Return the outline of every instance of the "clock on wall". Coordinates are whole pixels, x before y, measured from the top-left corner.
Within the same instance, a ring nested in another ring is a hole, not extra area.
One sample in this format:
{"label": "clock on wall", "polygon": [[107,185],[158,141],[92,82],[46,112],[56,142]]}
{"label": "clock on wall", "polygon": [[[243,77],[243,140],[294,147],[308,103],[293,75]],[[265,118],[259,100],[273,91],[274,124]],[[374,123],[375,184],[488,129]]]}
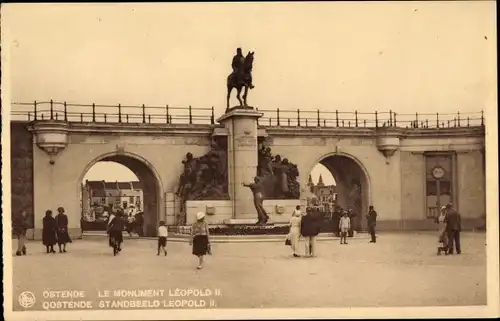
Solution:
{"label": "clock on wall", "polygon": [[442,167],[438,166],[437,166],[432,169],[432,175],[434,178],[439,180],[440,179],[444,177],[445,171]]}

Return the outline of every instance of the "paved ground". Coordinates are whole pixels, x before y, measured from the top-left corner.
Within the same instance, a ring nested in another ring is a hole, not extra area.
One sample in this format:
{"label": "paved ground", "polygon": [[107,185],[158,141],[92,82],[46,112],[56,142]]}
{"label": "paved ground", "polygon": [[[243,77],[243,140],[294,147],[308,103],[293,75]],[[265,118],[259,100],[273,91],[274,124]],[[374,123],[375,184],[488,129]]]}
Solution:
{"label": "paved ground", "polygon": [[190,254],[188,243],[170,243],[168,257],[156,256],[155,240],[125,240],[124,251],[114,258],[105,238],[96,238],[81,240],[69,245],[69,253],[46,254],[41,243],[28,243],[29,256],[13,258],[14,310],[22,310],[17,299],[22,291],[32,291],[37,299],[33,309],[43,309],[43,290],[85,290],[87,300],[91,300],[94,308],[98,306],[98,291],[124,289],[164,289],[165,297],[152,299],[170,300],[167,291],[179,288],[200,288],[220,289],[222,295],[212,298],[220,308],[231,308],[342,307],[480,305],[486,304],[486,260],[485,233],[462,233],[463,253],[459,256],[436,256],[436,237],[431,234],[381,234],[376,244],[369,244],[366,239],[351,240],[349,245],[341,245],[336,241],[318,242],[318,258],[293,258],[290,254],[290,248],[280,243],[265,243],[213,244],[213,256],[207,257],[205,269],[196,270],[196,257]]}

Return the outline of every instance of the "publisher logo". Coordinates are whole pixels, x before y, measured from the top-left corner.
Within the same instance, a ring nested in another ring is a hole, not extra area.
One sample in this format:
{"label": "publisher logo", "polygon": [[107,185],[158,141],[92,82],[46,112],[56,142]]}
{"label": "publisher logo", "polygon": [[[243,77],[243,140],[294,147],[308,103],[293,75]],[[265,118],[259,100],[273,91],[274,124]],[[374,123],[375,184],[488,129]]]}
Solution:
{"label": "publisher logo", "polygon": [[18,300],[21,307],[26,308],[30,308],[34,306],[36,299],[35,301],[35,296],[32,292],[28,291],[23,291],[19,296]]}

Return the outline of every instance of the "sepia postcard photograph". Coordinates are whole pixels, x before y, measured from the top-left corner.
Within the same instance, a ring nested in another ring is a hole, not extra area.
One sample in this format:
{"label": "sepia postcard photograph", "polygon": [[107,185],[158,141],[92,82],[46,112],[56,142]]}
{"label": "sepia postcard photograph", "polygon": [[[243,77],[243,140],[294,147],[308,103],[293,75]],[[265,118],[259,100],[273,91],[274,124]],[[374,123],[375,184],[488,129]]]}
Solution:
{"label": "sepia postcard photograph", "polygon": [[499,249],[496,1],[306,1],[302,2],[93,3],[9,3],[1,5],[1,113],[3,264],[4,320],[116,320],[432,318],[499,317]]}

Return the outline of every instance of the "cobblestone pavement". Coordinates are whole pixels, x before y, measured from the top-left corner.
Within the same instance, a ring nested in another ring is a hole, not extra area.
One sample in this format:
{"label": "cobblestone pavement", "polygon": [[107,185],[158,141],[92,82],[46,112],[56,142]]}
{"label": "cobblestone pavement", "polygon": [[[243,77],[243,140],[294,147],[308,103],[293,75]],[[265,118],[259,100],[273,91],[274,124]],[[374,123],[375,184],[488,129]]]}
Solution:
{"label": "cobblestone pavement", "polygon": [[348,245],[340,245],[338,241],[318,242],[317,258],[292,258],[289,247],[281,243],[230,243],[213,245],[213,255],[206,258],[206,267],[202,270],[196,270],[197,260],[191,253],[188,243],[169,243],[167,257],[156,255],[156,241],[125,238],[123,252],[114,258],[105,238],[94,238],[87,240],[77,240],[68,246],[69,253],[46,254],[40,242],[29,242],[27,257],[13,257],[14,310],[22,310],[17,299],[22,291],[32,291],[37,299],[33,309],[42,309],[43,290],[85,290],[87,300],[92,300],[94,309],[98,306],[98,291],[125,289],[164,289],[165,295],[162,299],[169,300],[168,291],[178,288],[200,288],[220,289],[221,295],[213,298],[218,307],[224,308],[351,307],[371,307],[471,305],[486,305],[486,250],[484,233],[462,233],[463,254],[451,256],[436,256],[436,236],[428,233],[394,233],[379,235],[377,244],[370,244],[367,239],[351,239]]}

